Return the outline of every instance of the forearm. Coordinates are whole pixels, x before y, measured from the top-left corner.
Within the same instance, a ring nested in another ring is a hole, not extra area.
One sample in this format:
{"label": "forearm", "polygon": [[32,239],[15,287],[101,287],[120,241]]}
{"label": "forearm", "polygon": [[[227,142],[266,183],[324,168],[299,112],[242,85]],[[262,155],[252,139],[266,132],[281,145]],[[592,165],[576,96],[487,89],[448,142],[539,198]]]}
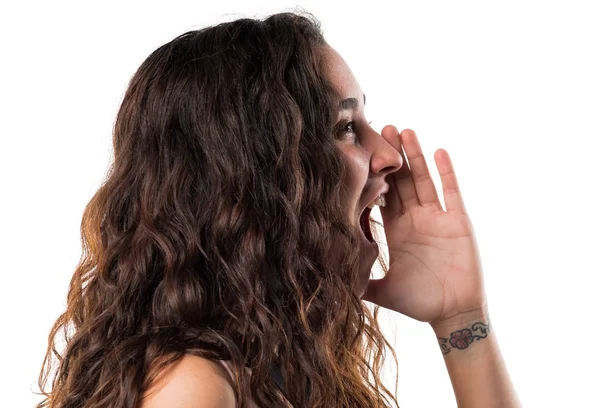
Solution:
{"label": "forearm", "polygon": [[486,310],[484,309],[460,316],[440,324],[431,326],[437,337],[445,362],[459,408],[522,408],[512,384]]}

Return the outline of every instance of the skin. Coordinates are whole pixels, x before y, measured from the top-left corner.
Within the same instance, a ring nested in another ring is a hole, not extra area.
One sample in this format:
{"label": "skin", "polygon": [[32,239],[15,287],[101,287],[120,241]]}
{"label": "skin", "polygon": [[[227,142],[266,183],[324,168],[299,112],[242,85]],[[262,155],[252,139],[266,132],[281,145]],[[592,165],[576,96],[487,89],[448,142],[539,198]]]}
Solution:
{"label": "skin", "polygon": [[[336,135],[338,146],[343,155],[344,161],[348,170],[344,183],[347,189],[347,200],[350,212],[349,217],[356,228],[360,229],[359,218],[363,210],[369,203],[373,197],[386,183],[385,178],[388,174],[398,171],[402,165],[403,160],[400,154],[392,145],[370,126],[365,116],[364,94],[360,86],[347,63],[336,50],[328,46],[323,49],[323,61],[326,76],[338,90],[344,98],[355,98],[359,104],[354,108],[340,109],[338,119],[339,123],[354,121],[355,126],[347,126],[345,130]],[[355,289],[359,297],[363,295],[367,287],[372,266],[377,259],[378,252],[373,250],[372,246],[363,242],[361,246],[360,266],[358,281]]]}
{"label": "skin", "polygon": [[481,262],[473,228],[465,207],[451,160],[447,150],[439,149],[434,152],[434,160],[442,182],[445,210],[442,206],[415,132],[409,129],[400,132],[392,125],[385,126],[380,135],[369,126],[364,117],[364,107],[361,89],[347,64],[335,50],[326,48],[327,73],[344,97],[352,96],[359,100],[356,110],[341,112],[340,117],[350,116],[358,125],[339,141],[339,146],[350,169],[346,182],[349,189],[348,198],[352,221],[358,220],[361,210],[385,182],[389,184],[385,207],[380,207],[389,254],[389,269],[383,279],[368,279],[377,251],[361,251],[362,257],[358,288],[363,299],[421,321],[428,322],[436,335],[452,384],[458,406],[464,408],[487,407],[520,408],[521,404],[512,384],[489,319]]}
{"label": "skin", "polygon": [[[341,56],[330,47],[324,47],[326,73],[344,97],[354,97],[358,101],[356,108],[340,111],[340,120],[356,121],[355,128],[349,127],[340,135],[339,146],[349,171],[345,180],[350,217],[357,229],[360,213],[374,195],[387,183],[386,205],[381,210],[390,256],[389,272],[382,279],[369,280],[370,270],[378,254],[368,242],[361,246],[361,263],[358,289],[363,299],[422,321],[429,322],[438,339],[459,407],[466,408],[484,407],[521,408],[520,403],[511,382],[489,321],[480,260],[473,230],[462,199],[450,157],[444,149],[438,149],[433,156],[442,181],[446,211],[442,208],[416,135],[410,128],[400,132],[389,124],[379,134],[370,127],[364,116],[363,93],[351,70]],[[169,406],[202,408],[231,408],[235,406],[232,389],[225,379],[223,367],[195,356],[187,356],[170,373],[156,396],[145,399],[142,408]]]}
{"label": "skin", "polygon": [[369,280],[370,271],[378,253],[367,246],[361,246],[361,262],[357,290],[362,298],[418,320],[436,324],[461,314],[483,309],[487,304],[483,286],[482,270],[473,229],[465,208],[449,154],[443,149],[438,149],[433,155],[441,177],[447,210],[443,209],[431,177],[418,140],[414,131],[407,129],[400,132],[392,125],[385,126],[380,134],[371,128],[364,115],[363,92],[349,66],[336,50],[328,46],[323,49],[325,74],[345,97],[356,97],[359,103],[356,109],[340,111],[340,119],[356,120],[356,126],[337,136],[340,150],[349,169],[346,181],[351,220],[358,225],[360,213],[374,193],[387,183],[391,187],[385,196],[387,206],[380,208],[390,256],[389,271],[383,279]]}

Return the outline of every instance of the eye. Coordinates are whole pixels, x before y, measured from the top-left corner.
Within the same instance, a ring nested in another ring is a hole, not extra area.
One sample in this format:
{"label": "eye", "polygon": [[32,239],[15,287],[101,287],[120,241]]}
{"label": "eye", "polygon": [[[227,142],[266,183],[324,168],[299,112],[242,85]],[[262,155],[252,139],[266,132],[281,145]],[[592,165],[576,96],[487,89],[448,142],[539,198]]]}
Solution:
{"label": "eye", "polygon": [[[340,125],[338,133],[343,134],[347,134],[351,133],[355,134],[356,121],[346,121],[348,122],[344,122]],[[370,125],[373,121],[370,121],[366,124]]]}
{"label": "eye", "polygon": [[345,124],[342,129],[345,133],[347,133],[354,132],[354,128],[356,124],[356,122],[354,121],[350,121],[346,123]]}

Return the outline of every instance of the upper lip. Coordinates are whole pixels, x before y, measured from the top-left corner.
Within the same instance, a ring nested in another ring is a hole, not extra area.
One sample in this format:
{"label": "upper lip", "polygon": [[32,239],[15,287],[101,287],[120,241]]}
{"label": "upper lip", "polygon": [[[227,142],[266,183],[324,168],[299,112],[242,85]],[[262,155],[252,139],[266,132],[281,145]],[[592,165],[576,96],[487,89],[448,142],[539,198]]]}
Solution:
{"label": "upper lip", "polygon": [[371,197],[369,201],[366,202],[366,203],[361,210],[360,215],[364,211],[367,206],[376,199],[379,195],[386,194],[389,190],[389,184],[385,183],[371,196]]}

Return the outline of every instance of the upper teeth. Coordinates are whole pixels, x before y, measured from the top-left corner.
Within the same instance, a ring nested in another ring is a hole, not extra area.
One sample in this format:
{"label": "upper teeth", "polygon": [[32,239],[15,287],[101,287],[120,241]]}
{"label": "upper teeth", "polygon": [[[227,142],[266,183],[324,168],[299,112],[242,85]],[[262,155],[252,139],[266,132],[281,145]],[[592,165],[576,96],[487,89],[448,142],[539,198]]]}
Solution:
{"label": "upper teeth", "polygon": [[380,194],[373,202],[369,203],[368,207],[372,209],[375,205],[382,207],[385,207],[386,204],[385,197],[384,195]]}

